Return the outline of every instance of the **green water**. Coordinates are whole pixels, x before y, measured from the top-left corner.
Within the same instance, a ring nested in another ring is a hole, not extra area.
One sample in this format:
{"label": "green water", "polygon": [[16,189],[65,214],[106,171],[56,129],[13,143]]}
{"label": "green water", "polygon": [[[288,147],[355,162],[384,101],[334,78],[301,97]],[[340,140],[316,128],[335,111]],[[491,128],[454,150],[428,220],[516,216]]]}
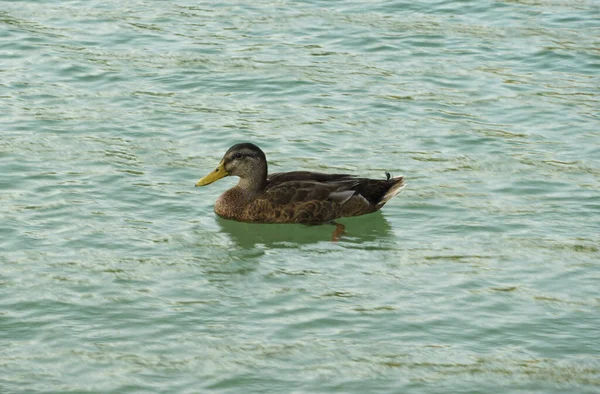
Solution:
{"label": "green water", "polygon": [[[596,1],[256,1],[252,2],[154,1],[50,1],[0,1],[0,392],[189,393],[205,392],[384,393],[596,393],[600,392],[600,7]],[[227,148],[239,141],[255,142],[266,152],[271,171],[314,170],[383,178],[384,171],[407,176],[407,189],[377,214],[344,220],[348,232],[338,243],[330,242],[333,226],[256,225],[219,220],[212,211],[215,199],[236,181],[228,178],[200,190],[193,184],[216,165]]]}

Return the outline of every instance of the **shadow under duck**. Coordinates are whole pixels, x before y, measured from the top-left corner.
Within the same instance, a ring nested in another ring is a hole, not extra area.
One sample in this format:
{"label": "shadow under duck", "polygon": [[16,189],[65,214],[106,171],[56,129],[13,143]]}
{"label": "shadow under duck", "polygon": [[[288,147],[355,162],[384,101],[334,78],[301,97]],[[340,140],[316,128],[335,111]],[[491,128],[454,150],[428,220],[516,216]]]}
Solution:
{"label": "shadow under duck", "polygon": [[269,223],[295,223],[312,224],[331,223],[337,218],[362,215],[377,211],[404,188],[403,176],[393,177],[386,173],[388,179],[375,179],[361,178],[348,174],[329,174],[306,171],[297,171],[268,174],[266,156],[259,147],[251,143],[238,143],[229,149],[215,170],[211,172],[197,182],[195,186],[205,186],[227,176],[236,176],[240,178],[238,184],[221,195],[215,203],[214,210],[219,216],[229,219],[246,222]]}

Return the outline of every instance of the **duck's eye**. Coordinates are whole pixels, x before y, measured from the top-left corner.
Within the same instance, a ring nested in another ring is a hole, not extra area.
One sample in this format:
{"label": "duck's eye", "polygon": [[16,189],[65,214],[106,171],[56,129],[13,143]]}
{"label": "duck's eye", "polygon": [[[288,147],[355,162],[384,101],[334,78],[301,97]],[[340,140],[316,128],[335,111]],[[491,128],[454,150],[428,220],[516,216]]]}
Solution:
{"label": "duck's eye", "polygon": [[242,156],[242,154],[238,152],[237,153],[233,153],[235,154],[231,157],[235,160],[240,159]]}

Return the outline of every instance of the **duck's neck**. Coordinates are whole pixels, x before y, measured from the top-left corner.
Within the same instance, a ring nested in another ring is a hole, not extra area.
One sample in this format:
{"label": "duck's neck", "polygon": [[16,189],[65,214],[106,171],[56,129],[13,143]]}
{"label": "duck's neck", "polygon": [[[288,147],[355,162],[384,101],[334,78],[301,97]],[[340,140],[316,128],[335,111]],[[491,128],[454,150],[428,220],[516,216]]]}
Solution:
{"label": "duck's neck", "polygon": [[258,171],[255,171],[251,174],[239,178],[239,181],[236,187],[239,190],[243,191],[245,194],[254,196],[263,192],[266,186],[267,174],[267,170],[266,165]]}

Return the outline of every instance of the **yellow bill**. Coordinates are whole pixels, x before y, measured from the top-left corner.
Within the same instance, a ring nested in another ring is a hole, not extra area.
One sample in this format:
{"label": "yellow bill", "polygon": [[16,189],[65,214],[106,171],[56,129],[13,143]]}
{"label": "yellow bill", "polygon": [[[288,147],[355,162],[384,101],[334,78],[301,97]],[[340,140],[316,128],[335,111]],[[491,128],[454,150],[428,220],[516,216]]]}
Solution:
{"label": "yellow bill", "polygon": [[229,175],[229,173],[225,170],[224,165],[224,161],[221,161],[215,170],[211,172],[199,180],[195,185],[195,187],[208,185],[220,179]]}

